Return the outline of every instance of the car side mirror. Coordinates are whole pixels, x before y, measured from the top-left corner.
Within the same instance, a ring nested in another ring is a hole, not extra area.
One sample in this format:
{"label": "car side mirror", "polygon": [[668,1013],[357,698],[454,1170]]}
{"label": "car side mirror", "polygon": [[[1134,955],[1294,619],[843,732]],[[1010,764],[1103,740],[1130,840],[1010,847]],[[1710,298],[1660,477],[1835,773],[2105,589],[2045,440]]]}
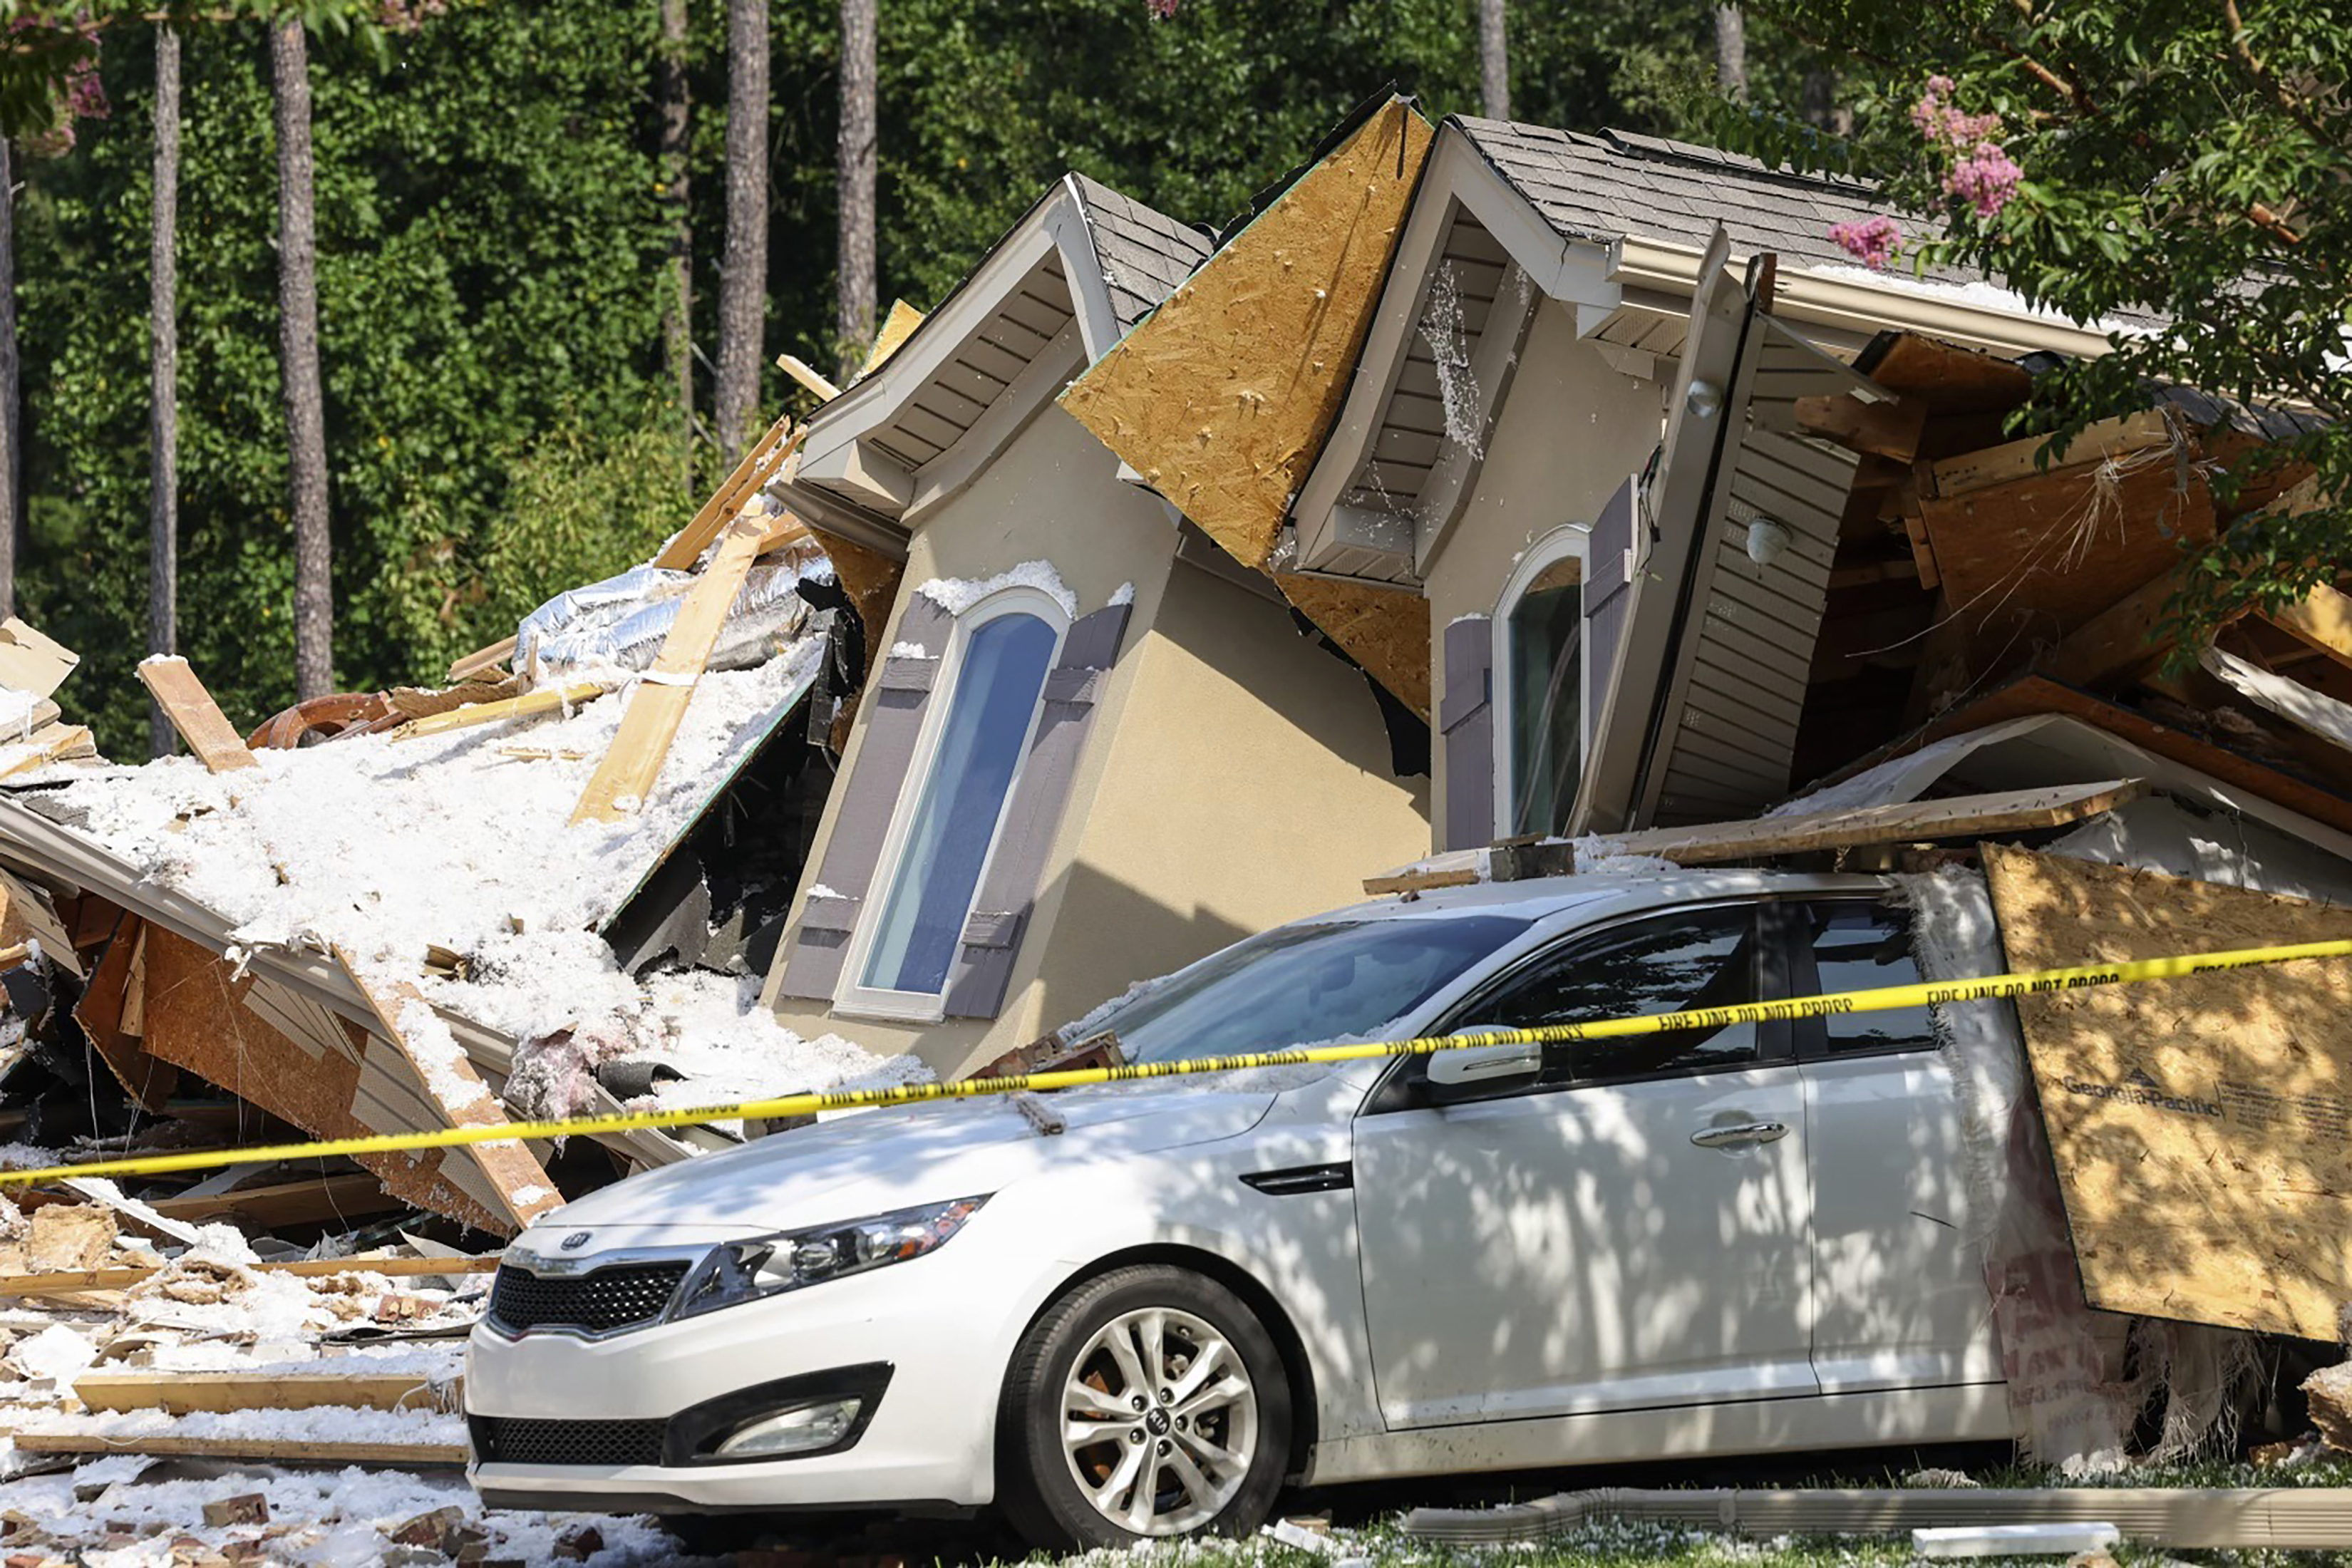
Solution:
{"label": "car side mirror", "polygon": [[[1543,1061],[1541,1046],[1529,1043],[1505,1043],[1494,1045],[1453,1047],[1432,1052],[1427,1064],[1427,1080],[1437,1088],[1483,1088],[1517,1079],[1532,1079],[1540,1072]],[[1461,1031],[1465,1037],[1476,1038],[1489,1031],[1473,1030]]]}

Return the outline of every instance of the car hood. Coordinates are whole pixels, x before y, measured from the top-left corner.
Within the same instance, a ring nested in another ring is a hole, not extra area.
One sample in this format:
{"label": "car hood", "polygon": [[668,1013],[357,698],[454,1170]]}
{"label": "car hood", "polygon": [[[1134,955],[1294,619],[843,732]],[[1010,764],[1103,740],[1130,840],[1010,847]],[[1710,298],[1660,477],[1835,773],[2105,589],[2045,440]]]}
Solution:
{"label": "car hood", "polygon": [[601,1189],[533,1222],[532,1238],[551,1230],[593,1233],[565,1251],[588,1256],[615,1247],[739,1236],[858,1217],[908,1205],[990,1194],[1025,1178],[1076,1164],[1224,1139],[1245,1131],[1264,1117],[1275,1099],[1271,1091],[1201,1090],[1138,1084],[1071,1090],[1030,1099],[1066,1129],[1045,1136],[1007,1096],[866,1110],[763,1138],[736,1149],[682,1161]]}

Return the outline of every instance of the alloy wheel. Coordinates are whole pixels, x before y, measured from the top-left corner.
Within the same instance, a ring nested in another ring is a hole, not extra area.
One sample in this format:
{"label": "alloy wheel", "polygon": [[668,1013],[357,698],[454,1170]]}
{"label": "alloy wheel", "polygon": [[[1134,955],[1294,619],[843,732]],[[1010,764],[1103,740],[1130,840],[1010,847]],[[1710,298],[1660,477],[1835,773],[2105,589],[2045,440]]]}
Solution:
{"label": "alloy wheel", "polygon": [[1101,1326],[1076,1357],[1062,1396],[1062,1447],[1079,1490],[1108,1521],[1139,1536],[1171,1536],[1196,1530],[1218,1516],[1247,1479],[1258,1442],[1258,1398],[1242,1355],[1223,1335],[1202,1319],[1173,1309],[1151,1307],[1124,1312]]}

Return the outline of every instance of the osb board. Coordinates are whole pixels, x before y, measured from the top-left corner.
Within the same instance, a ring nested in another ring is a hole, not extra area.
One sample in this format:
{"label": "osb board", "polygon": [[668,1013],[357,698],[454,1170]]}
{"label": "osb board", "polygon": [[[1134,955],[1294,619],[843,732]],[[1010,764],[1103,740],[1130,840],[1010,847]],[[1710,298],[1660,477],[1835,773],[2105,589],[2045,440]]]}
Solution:
{"label": "osb board", "polygon": [[870,672],[878,668],[881,641],[904,573],[904,564],[814,524],[810,524],[834,567],[838,583],[855,605],[862,625],[866,649],[865,668]]}
{"label": "osb board", "polygon": [[2031,393],[2031,374],[2012,363],[1914,333],[1905,333],[1898,336],[1867,373],[1874,383],[1895,393],[1919,395],[1937,414],[2006,412],[2022,403]]}
{"label": "osb board", "polygon": [[[416,1129],[431,1109],[421,1084],[394,1052],[356,1026],[290,991],[250,975],[236,979],[227,961],[162,927],[150,924],[145,947],[144,1045],[150,1052],[322,1139]],[[381,1177],[387,1190],[404,1200],[481,1229],[511,1235],[513,1226],[497,1211],[468,1196],[442,1173],[451,1151],[361,1156],[357,1162]],[[371,1058],[392,1058],[400,1069],[396,1075]]]}
{"label": "osb board", "polygon": [[15,946],[29,940],[37,941],[45,956],[79,978],[84,972],[68,931],[47,892],[5,871],[0,871],[0,946]]}
{"label": "osb board", "polygon": [[1416,593],[1373,588],[1324,578],[1285,574],[1274,579],[1284,595],[1377,680],[1426,722],[1431,715],[1431,613],[1428,601]]}
{"label": "osb board", "polygon": [[1402,100],[1392,100],[1300,178],[1062,395],[1061,404],[1170,501],[1246,565],[1265,564],[1289,502],[1318,455],[1348,386],[1432,139],[1432,127]]}
{"label": "osb board", "polygon": [[2034,641],[2054,642],[2180,560],[2184,542],[2210,542],[2215,527],[2211,501],[2202,479],[2166,450],[2145,453],[2118,466],[2093,463],[2033,476],[1953,498],[1922,497],[1918,505],[1951,613],[1975,632],[1970,667],[1979,670],[2023,658]]}
{"label": "osb board", "polygon": [[91,1047],[133,1101],[147,1110],[160,1112],[178,1086],[178,1068],[147,1051],[140,1037],[143,1027],[143,994],[136,1004],[131,1000],[133,988],[143,984],[143,949],[147,923],[135,915],[121,914],[112,934],[94,965],[73,1015]]}
{"label": "osb board", "polygon": [[[2324,961],[2028,995],[2016,1003],[2088,1303],[2102,1310],[2324,1340],[2337,1339],[2337,1309],[2352,1299],[2352,963]],[[1990,845],[1983,860],[2010,967],[2101,966],[2145,958],[2352,937],[2352,910]]]}

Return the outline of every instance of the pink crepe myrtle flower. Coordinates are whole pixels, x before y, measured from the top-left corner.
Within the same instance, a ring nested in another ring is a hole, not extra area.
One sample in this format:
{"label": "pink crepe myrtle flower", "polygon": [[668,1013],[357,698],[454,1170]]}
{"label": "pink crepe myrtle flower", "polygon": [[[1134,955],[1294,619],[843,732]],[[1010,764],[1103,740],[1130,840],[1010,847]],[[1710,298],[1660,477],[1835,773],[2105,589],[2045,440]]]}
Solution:
{"label": "pink crepe myrtle flower", "polygon": [[1172,18],[1179,9],[1181,0],[1146,0],[1147,9],[1155,16],[1163,20]]}
{"label": "pink crepe myrtle flower", "polygon": [[1946,193],[1971,202],[1980,218],[1996,217],[2018,191],[2022,171],[1999,144],[1986,141],[1954,165],[1944,183]]}
{"label": "pink crepe myrtle flower", "polygon": [[1885,268],[1901,249],[1902,237],[1899,226],[1893,218],[1881,215],[1864,220],[1836,224],[1828,232],[1833,242],[1874,269]]}

